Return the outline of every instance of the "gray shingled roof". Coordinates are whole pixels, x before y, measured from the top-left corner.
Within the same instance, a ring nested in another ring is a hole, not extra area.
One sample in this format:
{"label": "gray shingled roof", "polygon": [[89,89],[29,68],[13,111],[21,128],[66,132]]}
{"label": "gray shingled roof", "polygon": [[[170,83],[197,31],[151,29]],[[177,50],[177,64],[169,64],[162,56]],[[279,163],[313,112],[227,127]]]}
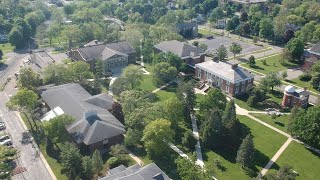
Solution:
{"label": "gray shingled roof", "polygon": [[205,54],[201,48],[188,44],[184,42],[180,42],[176,40],[172,40],[170,41],[164,41],[156,45],[155,46],[155,47],[163,52],[170,52],[177,55],[179,57],[183,59],[183,58],[192,57],[196,57]]}
{"label": "gray shingled roof", "polygon": [[[59,106],[63,110],[65,114],[69,115],[75,118],[75,120],[71,125],[67,127],[67,131],[69,132],[76,142],[80,143],[83,142],[88,145],[97,142],[107,139],[111,137],[125,133],[124,125],[121,123],[107,110],[111,108],[113,103],[113,99],[110,95],[106,94],[100,94],[95,96],[91,96],[87,91],[78,84],[71,83],[67,84],[58,86],[50,87],[43,91],[41,95],[43,99],[50,108],[53,109]],[[85,117],[87,112],[95,112],[94,115],[89,116]]]}
{"label": "gray shingled roof", "polygon": [[[95,44],[95,42],[93,41],[91,41],[83,47],[77,49],[78,53],[79,52],[86,62],[87,61],[91,61],[99,58],[104,59],[108,59],[112,57],[117,55],[120,56],[128,56],[128,54],[133,53],[135,52],[134,48],[127,42],[125,41],[116,43],[106,44],[99,44],[101,43]],[[77,51],[76,50],[72,50],[75,51]]]}
{"label": "gray shingled roof", "polygon": [[213,74],[223,77],[227,80],[233,83],[249,78],[253,78],[254,77],[251,73],[244,69],[240,67],[238,67],[234,69],[232,69],[232,65],[224,62],[218,61],[220,62],[209,61],[205,61],[207,62],[200,63],[195,65],[196,69],[198,66],[198,68],[203,69]]}
{"label": "gray shingled roof", "polygon": [[320,42],[318,42],[318,43],[311,47],[310,52],[311,52],[315,53],[320,54]]}
{"label": "gray shingled roof", "polygon": [[154,163],[152,163],[143,167],[139,166],[138,164],[131,166],[127,168],[123,171],[119,172],[121,168],[116,167],[118,168],[115,170],[119,173],[114,173],[112,168],[110,171],[113,173],[110,173],[109,171],[109,175],[98,180],[172,180]]}

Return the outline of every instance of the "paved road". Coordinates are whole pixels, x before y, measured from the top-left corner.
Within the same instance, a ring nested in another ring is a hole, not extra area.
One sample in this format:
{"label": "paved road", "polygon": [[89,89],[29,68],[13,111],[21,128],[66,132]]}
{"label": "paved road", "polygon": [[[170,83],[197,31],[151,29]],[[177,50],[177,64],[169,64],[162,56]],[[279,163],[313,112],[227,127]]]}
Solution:
{"label": "paved road", "polygon": [[[41,159],[39,155],[39,151],[34,148],[30,140],[26,134],[27,134],[20,120],[15,112],[9,112],[5,105],[9,99],[9,95],[12,95],[16,93],[17,89],[14,88],[15,85],[14,78],[6,87],[4,91],[0,93],[0,115],[5,123],[7,128],[6,127],[6,131],[10,134],[13,141],[14,148],[18,148],[20,156],[17,161],[17,166],[24,167],[28,170],[18,175],[13,176],[13,180],[50,180],[52,179],[45,165]],[[7,65],[6,68],[0,71],[0,82],[2,83],[6,81],[7,77],[13,77],[15,72],[19,71],[20,66],[23,64],[21,58],[27,58],[27,54],[18,54],[12,59],[7,61]]]}

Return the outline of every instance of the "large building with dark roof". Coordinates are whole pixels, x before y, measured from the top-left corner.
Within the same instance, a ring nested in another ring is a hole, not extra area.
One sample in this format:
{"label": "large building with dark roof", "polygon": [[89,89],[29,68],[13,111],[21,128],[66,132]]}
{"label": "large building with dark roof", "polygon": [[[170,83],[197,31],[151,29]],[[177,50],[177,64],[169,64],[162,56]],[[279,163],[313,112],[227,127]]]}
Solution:
{"label": "large building with dark roof", "polygon": [[151,163],[151,164],[141,167],[141,166],[137,164],[126,168],[125,166],[121,165],[117,167],[110,170],[109,169],[108,175],[104,177],[99,179],[100,180],[171,180],[155,163]]}
{"label": "large building with dark roof", "polygon": [[251,73],[235,64],[218,61],[205,61],[207,62],[200,63],[195,65],[196,69],[195,73],[196,77],[205,82],[209,85],[219,88],[223,91],[232,96],[244,93],[248,85],[253,85],[254,77]]}
{"label": "large building with dark roof", "polygon": [[[114,102],[113,98],[107,94],[100,94],[93,96],[88,93],[80,84],[71,83],[57,86],[49,87],[42,90],[41,96],[47,107],[51,109],[42,119],[47,121],[58,115],[64,114],[72,116],[75,120],[72,124],[65,128],[76,143],[80,145],[84,144],[89,147],[90,150],[99,149],[105,146],[106,147],[122,142],[124,133],[125,133],[124,125],[108,111]],[[58,110],[59,114],[55,114]]]}
{"label": "large building with dark roof", "polygon": [[188,44],[184,42],[180,42],[176,40],[172,40],[170,41],[164,41],[156,45],[155,46],[156,52],[171,53],[172,53],[178,56],[183,62],[193,66],[198,63],[204,62],[205,57],[205,53],[201,48]]}
{"label": "large building with dark roof", "polygon": [[106,74],[113,70],[113,68],[122,67],[126,66],[130,63],[135,63],[135,56],[136,52],[134,48],[127,42],[125,41],[107,44],[101,43],[96,40],[94,40],[77,49],[73,49],[68,53],[71,60],[76,61],[84,61],[90,64],[90,66],[93,70],[95,68],[95,64],[96,60],[101,59],[103,62],[103,73]]}

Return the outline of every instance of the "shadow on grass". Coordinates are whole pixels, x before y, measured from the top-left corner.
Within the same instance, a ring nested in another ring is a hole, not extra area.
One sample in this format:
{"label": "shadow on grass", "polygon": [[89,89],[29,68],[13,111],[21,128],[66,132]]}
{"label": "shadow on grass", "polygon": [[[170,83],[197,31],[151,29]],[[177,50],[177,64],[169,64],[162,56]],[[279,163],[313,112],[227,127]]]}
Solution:
{"label": "shadow on grass", "polygon": [[288,79],[285,79],[286,82],[293,84],[298,84],[296,82]]}
{"label": "shadow on grass", "polygon": [[[255,69],[264,70],[265,70],[265,69],[259,66],[255,65],[251,66],[251,68]],[[268,66],[267,64],[266,66]]]}
{"label": "shadow on grass", "polygon": [[279,126],[284,127],[286,125],[284,123],[277,121],[273,122]]}

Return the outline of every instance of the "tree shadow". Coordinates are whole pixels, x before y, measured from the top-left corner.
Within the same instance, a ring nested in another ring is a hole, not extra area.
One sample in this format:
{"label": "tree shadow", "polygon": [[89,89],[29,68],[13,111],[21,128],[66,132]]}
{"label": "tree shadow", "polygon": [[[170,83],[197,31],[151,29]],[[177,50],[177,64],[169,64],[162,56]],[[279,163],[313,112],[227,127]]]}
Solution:
{"label": "tree shadow", "polygon": [[46,151],[48,156],[52,158],[57,160],[58,163],[60,163],[60,158],[59,158],[61,153],[61,149],[60,151],[59,147],[56,147],[59,145],[54,145],[51,141],[47,141],[46,146]]}
{"label": "tree shadow", "polygon": [[274,122],[274,123],[279,126],[284,127],[286,125],[284,123],[277,121]]}
{"label": "tree shadow", "polygon": [[[255,65],[251,66],[252,68],[261,70],[265,70],[265,69],[259,66]],[[266,66],[268,66],[267,64]]]}
{"label": "tree shadow", "polygon": [[22,137],[21,141],[20,141],[22,145],[24,145],[28,144],[32,142],[31,140],[31,136],[29,132],[26,131],[22,133]]}
{"label": "tree shadow", "polygon": [[168,154],[165,156],[154,158],[152,158],[155,163],[171,178],[177,180],[181,180],[181,178],[177,170],[177,164],[175,163],[175,159],[176,161],[178,155],[176,153],[172,152],[173,153]]}

